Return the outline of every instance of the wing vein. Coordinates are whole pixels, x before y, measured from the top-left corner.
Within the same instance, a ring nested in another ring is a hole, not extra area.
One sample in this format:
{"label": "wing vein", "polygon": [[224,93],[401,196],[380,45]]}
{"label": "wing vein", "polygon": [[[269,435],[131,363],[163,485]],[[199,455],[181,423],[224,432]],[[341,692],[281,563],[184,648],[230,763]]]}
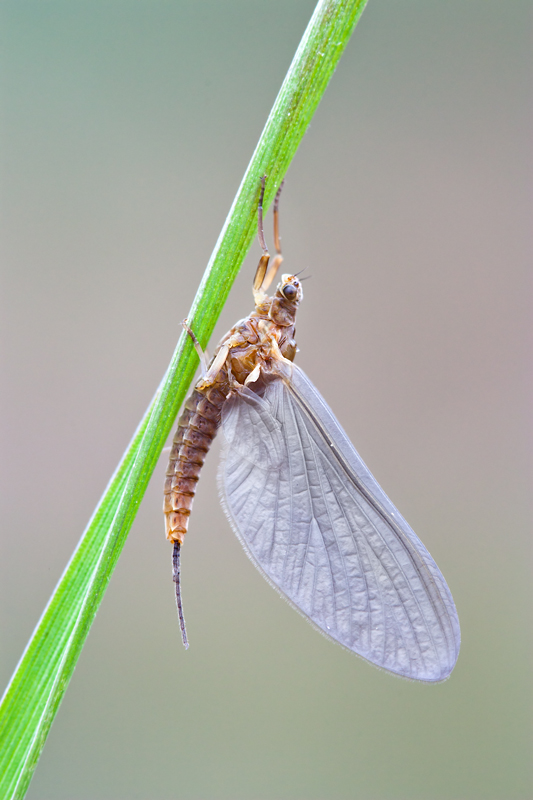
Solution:
{"label": "wing vein", "polygon": [[222,425],[227,437],[223,483],[227,514],[252,561],[285,598],[327,636],[379,666],[406,677],[427,681],[439,681],[448,676],[456,660],[460,642],[459,625],[449,589],[433,559],[375,481],[321,396],[297,366],[290,377],[273,374],[254,392],[246,389],[228,403]]}
{"label": "wing vein", "polygon": [[[313,445],[312,439],[309,435],[307,428],[304,423],[303,426],[308,438],[309,444],[309,450],[312,455],[316,473],[318,478],[320,490],[329,521],[330,528],[338,551],[341,559],[349,601],[349,607],[352,608],[352,599],[351,590],[346,563],[334,526],[330,508],[325,495],[320,473]],[[322,536],[323,545],[326,558],[330,571],[333,593],[336,625],[338,628],[337,619],[337,603],[334,574],[331,561],[324,537]],[[295,407],[291,403],[291,409],[300,441],[302,446],[302,451],[305,465],[307,460],[303,446],[303,439],[301,434],[300,427],[296,421]],[[320,526],[316,518],[312,494],[309,490],[312,514],[321,533]],[[350,615],[350,638],[353,630],[353,621],[351,613]]]}

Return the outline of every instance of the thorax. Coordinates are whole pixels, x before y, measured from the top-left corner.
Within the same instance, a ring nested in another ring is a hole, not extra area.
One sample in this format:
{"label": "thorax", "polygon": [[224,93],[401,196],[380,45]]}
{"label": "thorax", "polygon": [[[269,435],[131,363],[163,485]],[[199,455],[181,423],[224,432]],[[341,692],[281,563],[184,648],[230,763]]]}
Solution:
{"label": "thorax", "polygon": [[262,370],[268,372],[273,359],[279,358],[279,354],[291,361],[294,359],[296,353],[295,330],[295,315],[296,309],[280,302],[279,297],[267,298],[248,316],[236,323],[220,342],[216,352],[224,345],[230,348],[225,366],[230,368],[233,378],[242,384],[259,363]]}

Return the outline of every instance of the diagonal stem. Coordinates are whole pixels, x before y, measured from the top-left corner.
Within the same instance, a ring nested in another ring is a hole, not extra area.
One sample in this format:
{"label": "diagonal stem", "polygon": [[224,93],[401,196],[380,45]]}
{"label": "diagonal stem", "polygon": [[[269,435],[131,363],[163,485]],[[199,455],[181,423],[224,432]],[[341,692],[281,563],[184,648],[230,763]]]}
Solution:
{"label": "diagonal stem", "polygon": [[[0,797],[4,800],[24,797],[49,731],[159,456],[195,371],[198,360],[190,338],[183,332],[164,378],[92,517],[84,534],[42,616],[5,693],[0,708]],[[287,170],[365,5],[367,0],[320,0],[301,41],[250,162],[204,274],[188,318],[201,346],[205,348],[234,280],[255,235],[257,206],[261,176],[266,174],[265,209],[269,206]]]}

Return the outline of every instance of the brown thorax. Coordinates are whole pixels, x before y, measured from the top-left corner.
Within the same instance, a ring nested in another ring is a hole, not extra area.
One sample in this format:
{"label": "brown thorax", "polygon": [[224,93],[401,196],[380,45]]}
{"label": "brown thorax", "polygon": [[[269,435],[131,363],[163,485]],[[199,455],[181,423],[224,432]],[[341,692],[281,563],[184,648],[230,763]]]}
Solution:
{"label": "brown thorax", "polygon": [[293,362],[297,350],[295,339],[295,320],[297,309],[303,297],[302,283],[296,275],[283,274],[272,298],[266,294],[283,260],[279,235],[278,203],[281,185],[274,202],[274,240],[277,253],[270,264],[270,256],[264,238],[262,210],[265,182],[263,177],[258,208],[258,236],[263,252],[254,278],[253,291],[255,306],[254,312],[236,324],[222,339],[209,366],[195,388],[201,392],[214,385],[227,392],[231,391],[235,383],[245,385],[255,382],[262,374],[271,370],[274,361],[286,360]]}

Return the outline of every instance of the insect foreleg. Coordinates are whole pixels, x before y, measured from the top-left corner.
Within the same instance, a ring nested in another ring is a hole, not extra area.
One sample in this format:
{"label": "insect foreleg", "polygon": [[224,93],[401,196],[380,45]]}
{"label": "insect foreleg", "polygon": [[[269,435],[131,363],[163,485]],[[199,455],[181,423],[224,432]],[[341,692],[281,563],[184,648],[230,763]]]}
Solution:
{"label": "insect foreleg", "polygon": [[263,176],[261,180],[261,189],[258,207],[258,239],[263,252],[256,271],[253,283],[253,295],[256,306],[260,304],[266,297],[263,287],[264,280],[269,262],[270,256],[265,240],[263,226],[263,204],[266,176]]}
{"label": "insect foreleg", "polygon": [[282,181],[275,197],[273,210],[274,226],[274,242],[276,250],[276,256],[269,265],[261,285],[261,289],[265,292],[267,291],[275,277],[283,260],[283,257],[281,249],[281,243],[279,233],[279,199],[285,181]]}

